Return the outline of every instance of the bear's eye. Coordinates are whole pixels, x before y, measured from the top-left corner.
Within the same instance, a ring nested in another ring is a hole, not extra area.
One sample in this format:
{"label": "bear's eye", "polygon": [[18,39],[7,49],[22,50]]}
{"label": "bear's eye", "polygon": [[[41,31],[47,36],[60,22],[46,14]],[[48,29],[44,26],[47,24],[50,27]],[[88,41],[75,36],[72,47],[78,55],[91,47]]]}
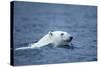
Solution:
{"label": "bear's eye", "polygon": [[65,33],[61,33],[61,36],[65,35],[63,34]]}

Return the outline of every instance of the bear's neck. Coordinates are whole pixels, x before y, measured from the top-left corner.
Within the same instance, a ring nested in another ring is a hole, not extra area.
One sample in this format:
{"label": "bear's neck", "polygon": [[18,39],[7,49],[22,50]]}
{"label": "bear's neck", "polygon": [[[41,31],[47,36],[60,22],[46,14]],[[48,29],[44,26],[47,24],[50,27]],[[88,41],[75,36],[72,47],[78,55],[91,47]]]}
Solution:
{"label": "bear's neck", "polygon": [[37,42],[39,45],[47,45],[51,43],[52,43],[52,39],[51,38],[48,34],[46,35]]}

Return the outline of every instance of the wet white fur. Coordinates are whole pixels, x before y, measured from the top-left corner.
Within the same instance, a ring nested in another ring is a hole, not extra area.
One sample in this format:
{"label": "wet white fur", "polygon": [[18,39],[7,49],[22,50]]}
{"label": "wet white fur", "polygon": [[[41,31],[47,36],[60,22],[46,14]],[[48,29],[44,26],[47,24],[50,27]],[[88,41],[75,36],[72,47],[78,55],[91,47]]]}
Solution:
{"label": "wet white fur", "polygon": [[[52,44],[54,45],[54,47],[61,45],[69,45],[70,42],[66,42],[66,40],[69,40],[69,38],[71,35],[66,32],[62,31],[55,31],[53,32],[48,32],[48,34],[47,34],[41,38],[38,42],[29,44],[29,46],[25,47],[17,48],[16,50],[30,49],[40,48],[41,47]],[[61,34],[62,33],[65,35],[61,36]]]}

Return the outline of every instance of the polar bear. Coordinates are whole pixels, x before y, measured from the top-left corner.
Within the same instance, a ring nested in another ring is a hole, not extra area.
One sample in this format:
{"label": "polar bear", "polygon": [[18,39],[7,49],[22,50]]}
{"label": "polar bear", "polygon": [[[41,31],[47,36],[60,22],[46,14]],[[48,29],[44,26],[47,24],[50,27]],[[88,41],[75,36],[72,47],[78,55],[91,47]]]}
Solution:
{"label": "polar bear", "polygon": [[29,44],[29,46],[25,47],[18,48],[15,50],[27,49],[31,49],[40,48],[44,46],[52,44],[54,47],[66,45],[69,45],[73,38],[72,35],[69,34],[69,33],[62,31],[55,31],[51,32],[51,31],[47,33],[49,34],[47,34],[38,41],[39,42]]}

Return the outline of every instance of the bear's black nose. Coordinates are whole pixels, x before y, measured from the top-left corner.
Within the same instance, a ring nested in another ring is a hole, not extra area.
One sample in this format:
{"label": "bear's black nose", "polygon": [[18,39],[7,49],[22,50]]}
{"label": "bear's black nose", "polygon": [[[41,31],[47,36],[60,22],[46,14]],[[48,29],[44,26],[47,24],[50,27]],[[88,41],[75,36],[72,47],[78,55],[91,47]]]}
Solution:
{"label": "bear's black nose", "polygon": [[71,36],[70,39],[71,40],[74,38]]}

